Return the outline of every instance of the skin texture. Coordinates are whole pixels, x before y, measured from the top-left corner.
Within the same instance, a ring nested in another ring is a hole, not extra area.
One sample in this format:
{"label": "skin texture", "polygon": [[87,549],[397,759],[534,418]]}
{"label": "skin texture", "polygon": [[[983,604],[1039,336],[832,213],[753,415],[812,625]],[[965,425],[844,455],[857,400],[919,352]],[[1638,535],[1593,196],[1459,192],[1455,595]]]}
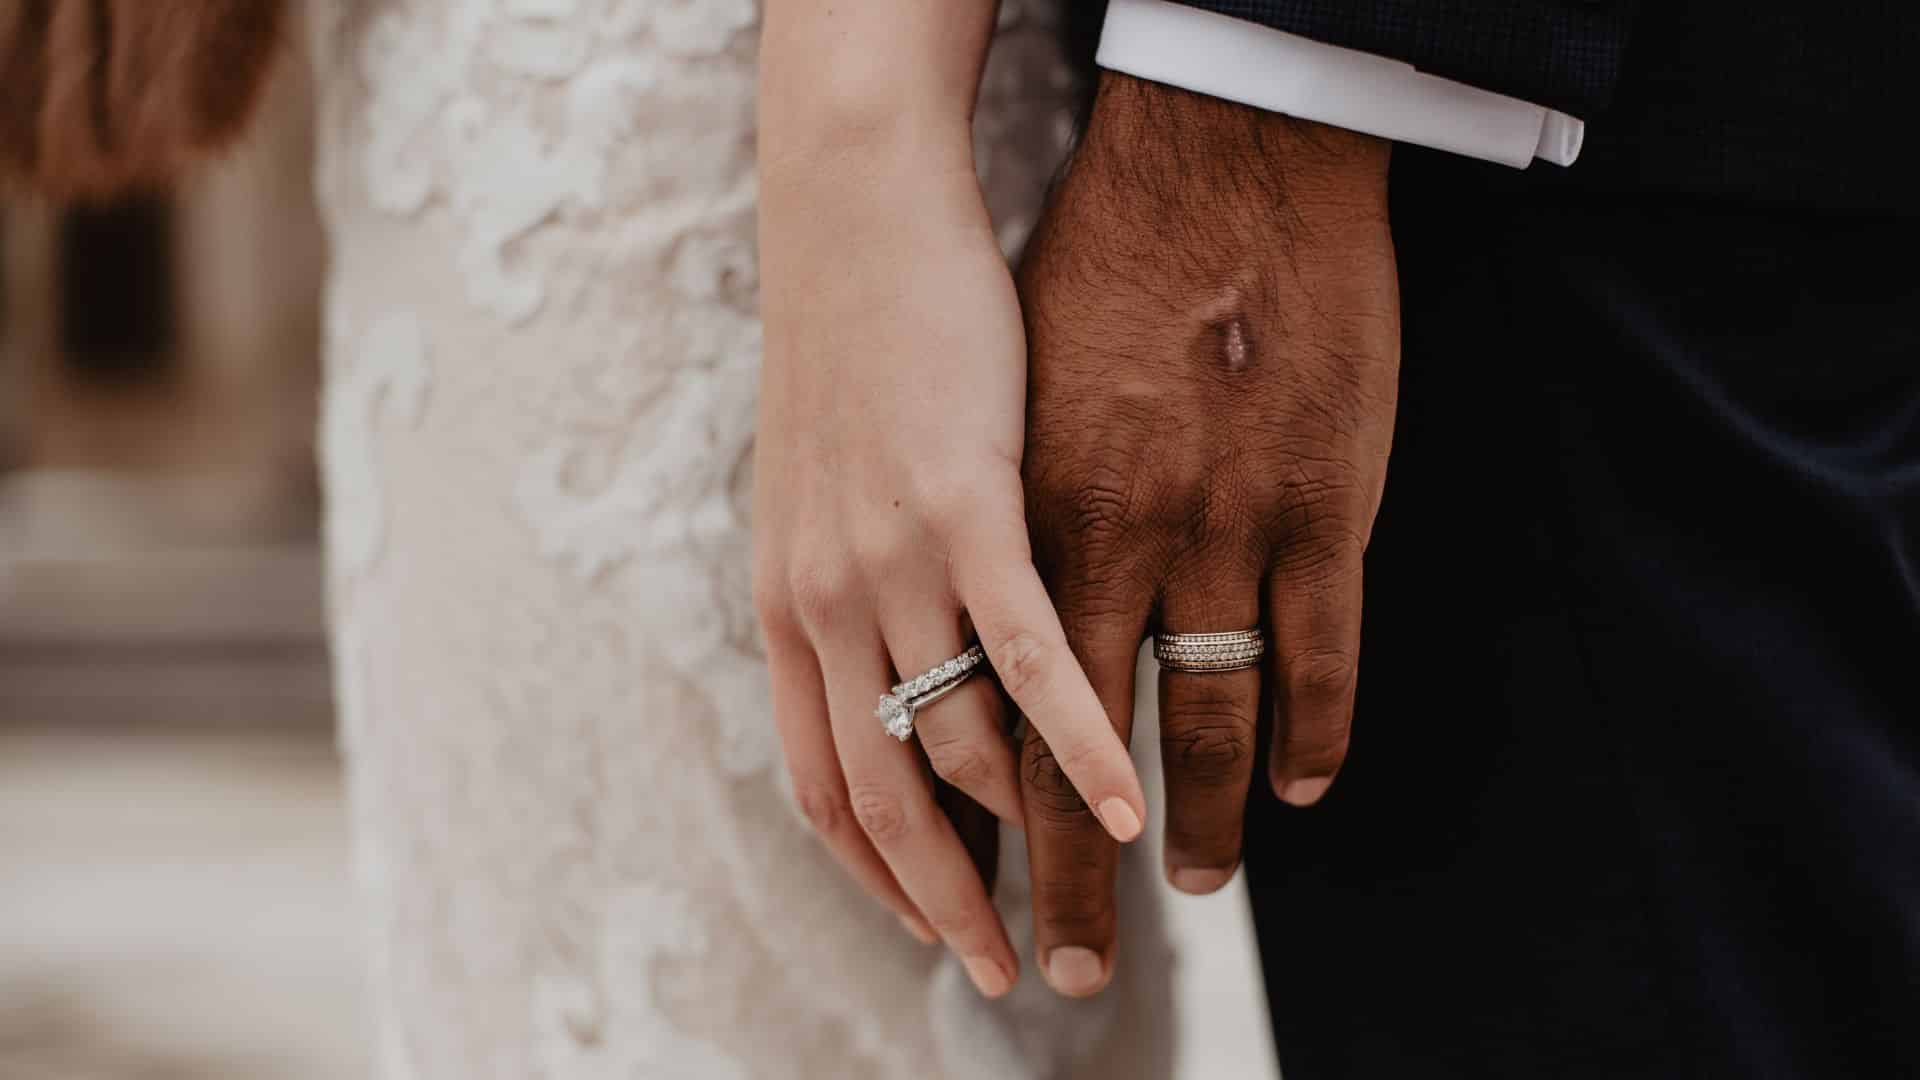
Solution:
{"label": "skin texture", "polygon": [[[1019,281],[1031,352],[1025,485],[1036,556],[1076,653],[1122,737],[1130,733],[1136,649],[1146,633],[1267,629],[1271,648],[1264,670],[1160,676],[1170,882],[1188,892],[1212,892],[1228,880],[1240,861],[1242,821],[1262,726],[1272,726],[1268,781],[1285,801],[1305,806],[1324,795],[1345,756],[1358,661],[1362,557],[1379,503],[1391,439],[1399,356],[1398,293],[1386,201],[1389,143],[1111,74],[1104,77],[1087,137],[1035,237]],[[1055,749],[1041,731],[1028,738],[1021,760],[1041,964],[1056,989],[1076,996],[1103,988],[1113,972],[1115,847],[1073,795]]]}
{"label": "skin texture", "polygon": [[124,189],[162,185],[195,159],[220,149],[243,133],[282,45],[285,15],[282,0],[8,0],[0,5],[0,155],[0,184],[64,198],[107,197]]}
{"label": "skin texture", "polygon": [[973,170],[970,114],[995,8],[989,0],[861,0],[832,4],[769,2],[762,38],[760,235],[765,348],[755,480],[755,589],[771,670],[776,722],[801,809],[844,868],[924,941],[937,937],[960,956],[981,992],[994,997],[1009,990],[1020,969],[955,812],[935,777],[1011,823],[1024,820],[1015,756],[995,681],[979,677],[920,715],[915,742],[894,742],[872,712],[888,686],[959,653],[977,633],[1003,690],[1058,751],[1064,793],[1102,810],[1108,836],[1132,840],[1144,819],[1144,798],[1126,750],[1077,662],[1032,560],[1020,480],[1027,380],[1025,335],[1013,281],[998,247]]}

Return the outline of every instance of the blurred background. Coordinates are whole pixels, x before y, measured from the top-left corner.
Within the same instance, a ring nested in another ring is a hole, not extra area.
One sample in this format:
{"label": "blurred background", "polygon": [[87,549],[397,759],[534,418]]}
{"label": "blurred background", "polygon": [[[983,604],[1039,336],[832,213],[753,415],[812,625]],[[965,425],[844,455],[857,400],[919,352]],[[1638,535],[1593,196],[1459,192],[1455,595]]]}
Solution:
{"label": "blurred background", "polygon": [[324,642],[314,440],[323,241],[312,203],[307,73],[288,63],[248,145],[176,191],[115,205],[78,207],[0,201],[0,1079],[9,1080],[341,1078],[364,1075],[365,1030]]}

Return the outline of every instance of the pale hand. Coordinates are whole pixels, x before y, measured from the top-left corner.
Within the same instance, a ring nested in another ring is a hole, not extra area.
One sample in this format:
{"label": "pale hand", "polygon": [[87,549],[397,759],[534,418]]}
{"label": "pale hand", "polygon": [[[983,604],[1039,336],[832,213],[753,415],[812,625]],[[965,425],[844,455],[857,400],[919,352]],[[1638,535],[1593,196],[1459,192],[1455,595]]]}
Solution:
{"label": "pale hand", "polygon": [[1078,665],[1031,559],[1020,482],[1026,384],[1025,340],[1015,292],[965,155],[849,154],[811,169],[781,169],[764,185],[762,220],[763,307],[767,333],[755,494],[756,596],[768,647],[776,719],[800,804],[827,845],[851,874],[925,939],[935,933],[960,956],[981,992],[995,997],[1011,987],[1019,966],[984,884],[947,815],[937,805],[926,767],[1007,821],[1024,819],[1014,755],[994,679],[978,678],[918,715],[918,746],[889,737],[874,709],[887,687],[961,653],[977,633],[1001,686],[1057,750],[1068,782],[1122,841],[1139,833],[1145,802],[1129,757]]}

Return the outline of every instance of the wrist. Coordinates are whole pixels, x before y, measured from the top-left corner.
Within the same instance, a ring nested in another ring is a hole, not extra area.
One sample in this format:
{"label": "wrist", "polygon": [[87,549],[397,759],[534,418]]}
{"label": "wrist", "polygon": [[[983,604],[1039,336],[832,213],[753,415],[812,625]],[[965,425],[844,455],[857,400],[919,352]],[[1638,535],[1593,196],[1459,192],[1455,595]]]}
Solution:
{"label": "wrist", "polygon": [[1137,183],[1140,195],[1165,203],[1220,208],[1245,204],[1272,210],[1280,205],[1312,206],[1384,213],[1392,143],[1383,139],[1256,108],[1116,72],[1103,71],[1088,131],[1076,164],[1120,165]]}
{"label": "wrist", "polygon": [[814,172],[851,158],[858,169],[888,168],[897,163],[924,161],[939,169],[961,161],[971,168],[973,110],[992,17],[992,0],[967,0],[949,5],[822,5],[795,1],[768,5],[761,46],[759,88],[759,158],[763,169]]}
{"label": "wrist", "polygon": [[974,165],[970,120],[949,110],[921,107],[870,108],[864,104],[818,98],[801,103],[764,104],[758,157],[762,208],[769,221],[810,222],[829,229],[864,228],[908,214],[985,211]]}
{"label": "wrist", "polygon": [[864,244],[883,249],[909,244],[911,238],[933,232],[950,236],[953,229],[991,229],[969,146],[960,150],[914,138],[900,141],[797,151],[762,163],[759,198],[763,243],[793,234],[809,235],[835,246]]}
{"label": "wrist", "polygon": [[1393,253],[1387,201],[1388,142],[1108,72],[1104,77],[1089,129],[1019,268],[1032,341],[1070,341],[1110,350],[1111,324],[1158,337],[1159,344],[1127,354],[1160,357],[1180,370],[1197,354],[1235,364],[1234,349],[1257,351],[1280,339],[1288,311],[1366,312],[1393,309]]}
{"label": "wrist", "polygon": [[941,173],[973,169],[970,113],[929,103],[909,105],[864,98],[853,100],[811,100],[777,104],[762,100],[758,155],[762,175],[775,181],[819,179],[831,183],[873,175],[896,176],[907,173]]}
{"label": "wrist", "polygon": [[926,268],[950,264],[964,251],[990,248],[998,259],[996,242],[968,145],[957,150],[950,144],[907,137],[832,147],[808,147],[762,163],[759,196],[759,236],[763,309],[770,331],[782,313],[836,311],[843,306],[826,300],[843,295],[872,295],[876,289],[897,289]]}
{"label": "wrist", "polygon": [[766,107],[760,135],[760,199],[763,227],[839,236],[844,242],[857,236],[985,221],[986,211],[974,163],[970,119],[945,110],[903,107],[873,109],[820,98],[802,104]]}

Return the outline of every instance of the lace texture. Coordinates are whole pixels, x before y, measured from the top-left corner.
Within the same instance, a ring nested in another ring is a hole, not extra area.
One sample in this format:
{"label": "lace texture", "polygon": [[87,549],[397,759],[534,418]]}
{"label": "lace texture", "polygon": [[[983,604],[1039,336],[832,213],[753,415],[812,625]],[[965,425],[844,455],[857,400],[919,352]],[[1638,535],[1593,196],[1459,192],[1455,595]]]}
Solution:
{"label": "lace texture", "polygon": [[[761,330],[755,318],[753,69],[758,11],[753,0],[314,0],[309,27],[322,101],[320,192],[333,243],[323,435],[336,661],[384,1071],[389,1079],[1164,1076],[1171,1019],[1149,867],[1129,867],[1123,986],[1093,1003],[1059,1001],[1032,974],[998,1007],[979,1001],[952,961],[915,943],[846,881],[800,822],[784,789],[748,585],[748,478]],[[1018,245],[1068,139],[1071,86],[1042,4],[1008,2],[985,84],[976,147],[1004,243]],[[1012,837],[1001,902],[1030,956],[1023,855]]]}

